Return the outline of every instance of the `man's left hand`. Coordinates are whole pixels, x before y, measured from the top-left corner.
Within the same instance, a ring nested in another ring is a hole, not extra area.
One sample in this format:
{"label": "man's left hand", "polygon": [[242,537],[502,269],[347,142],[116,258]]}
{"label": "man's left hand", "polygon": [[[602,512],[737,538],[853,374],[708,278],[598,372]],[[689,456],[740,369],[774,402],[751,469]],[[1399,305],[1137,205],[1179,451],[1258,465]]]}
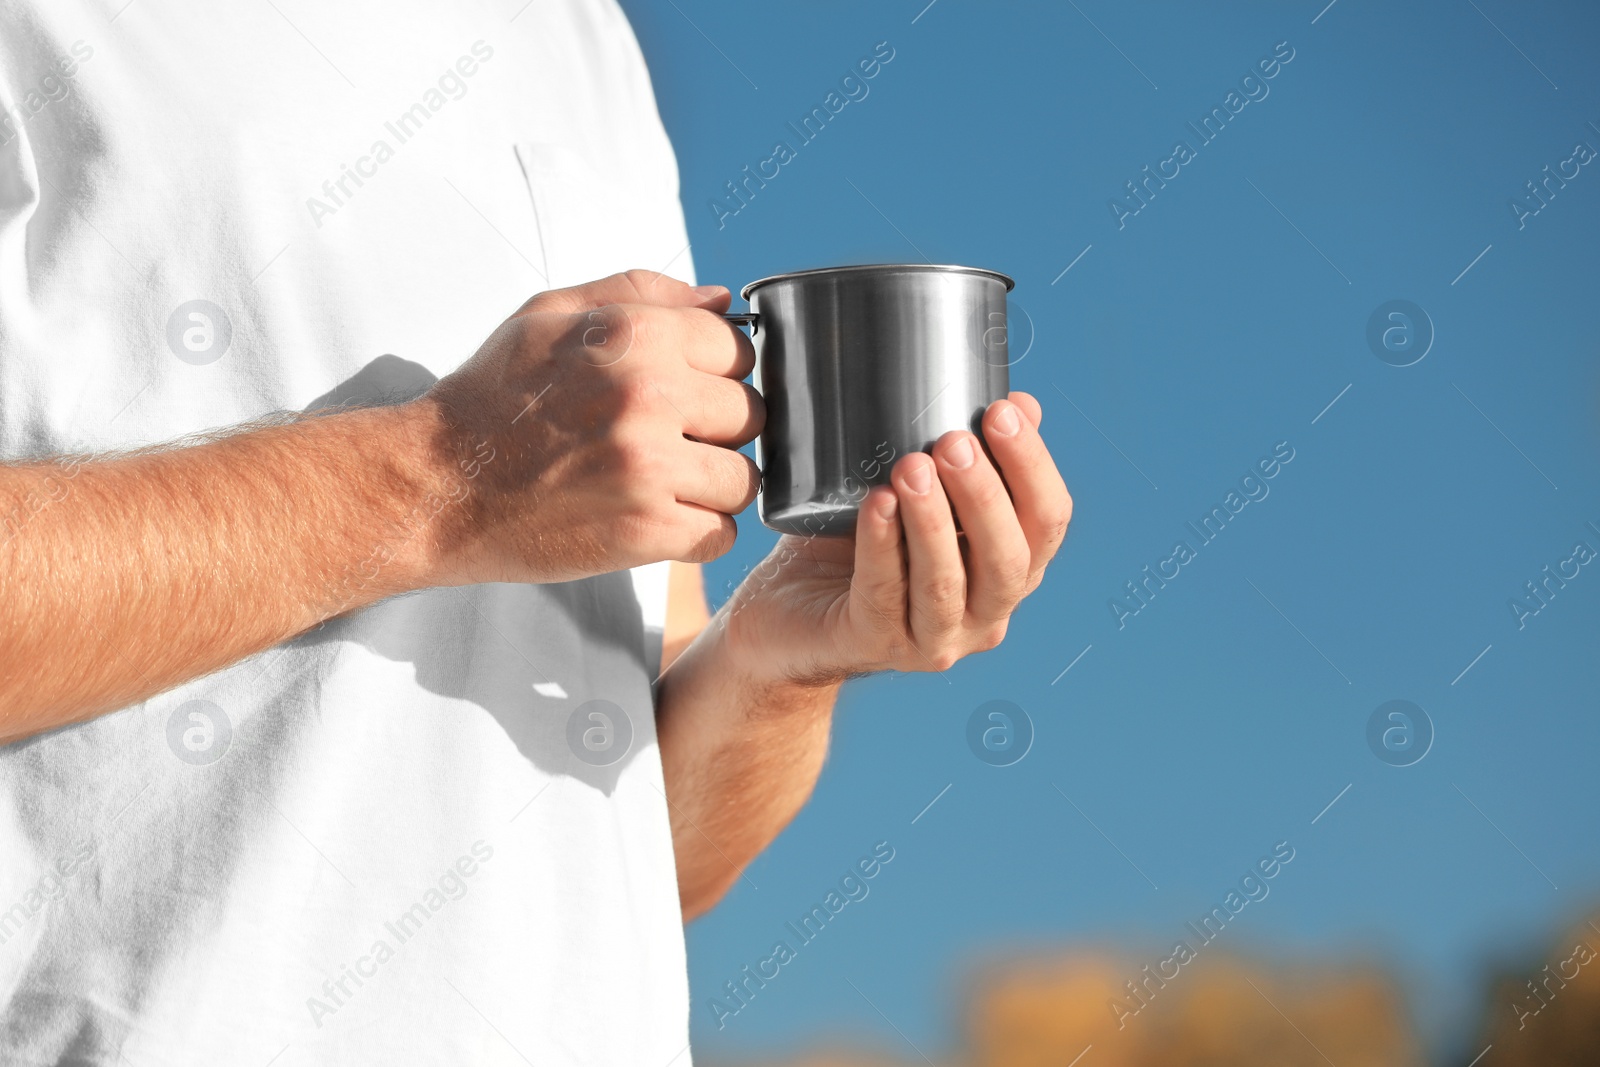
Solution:
{"label": "man's left hand", "polygon": [[1015,391],[986,410],[981,426],[993,463],[974,434],[955,430],[941,437],[930,452],[902,456],[893,467],[890,485],[873,488],[862,501],[853,538],[783,537],[766,561],[746,579],[724,610],[729,640],[755,676],[823,685],[870,671],[944,671],[964,656],[998,646],[1021,599],[1036,588],[1066,534],[1073,502],[1038,430],[1042,412],[1035,397]]}

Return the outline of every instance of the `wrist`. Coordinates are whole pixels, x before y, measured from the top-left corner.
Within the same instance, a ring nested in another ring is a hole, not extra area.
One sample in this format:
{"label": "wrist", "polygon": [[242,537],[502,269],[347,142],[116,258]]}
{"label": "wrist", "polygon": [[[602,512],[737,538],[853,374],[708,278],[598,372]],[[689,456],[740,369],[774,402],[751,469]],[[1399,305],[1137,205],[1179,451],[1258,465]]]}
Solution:
{"label": "wrist", "polygon": [[377,585],[379,595],[391,595],[454,582],[449,579],[451,547],[459,541],[462,504],[467,495],[467,480],[458,466],[451,430],[435,402],[427,398],[351,413],[345,432],[360,466],[359,477],[371,494],[367,511],[376,520],[364,526],[347,570],[357,582]]}
{"label": "wrist", "polygon": [[662,696],[681,686],[698,692],[708,685],[720,698],[701,703],[721,708],[736,722],[745,726],[789,718],[797,723],[829,718],[839,689],[847,674],[812,670],[797,657],[778,658],[768,653],[766,643],[752,640],[748,630],[720,611],[662,678]]}
{"label": "wrist", "polygon": [[789,601],[775,586],[783,580],[781,574],[768,580],[762,577],[767,564],[749,575],[715,617],[712,624],[738,670],[751,684],[805,690],[836,690],[847,680],[871,672],[871,666],[858,664],[837,653],[832,643],[820,632],[797,633]]}

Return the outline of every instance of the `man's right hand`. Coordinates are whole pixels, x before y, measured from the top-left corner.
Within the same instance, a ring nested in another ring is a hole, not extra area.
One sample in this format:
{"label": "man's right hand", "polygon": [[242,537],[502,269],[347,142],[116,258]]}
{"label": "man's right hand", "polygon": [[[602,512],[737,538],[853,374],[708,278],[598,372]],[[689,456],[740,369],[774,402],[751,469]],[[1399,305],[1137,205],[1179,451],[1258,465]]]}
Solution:
{"label": "man's right hand", "polygon": [[507,320],[466,364],[412,403],[240,427],[196,443],[110,456],[0,464],[0,743],[132,704],[261,651],[332,617],[398,594],[437,585],[568,580],[662,560],[704,561],[728,550],[735,534],[731,516],[754,498],[758,473],[736,449],[758,434],[765,413],[759,397],[739,381],[754,363],[750,341],[719,317],[731,298],[721,288],[696,290],[664,276],[632,272],[574,288],[540,294]]}
{"label": "man's right hand", "polygon": [[720,318],[732,298],[723,287],[693,287],[654,272],[632,271],[575,287],[536,295],[497,329],[469,361],[413,404],[427,413],[445,500],[426,528],[426,569],[435,585],[568,580],[663,560],[702,562],[726,553],[735,540],[733,515],[750,505],[759,487],[759,470],[738,448],[756,438],[765,419],[762,399],[743,379],[755,364],[750,339]]}

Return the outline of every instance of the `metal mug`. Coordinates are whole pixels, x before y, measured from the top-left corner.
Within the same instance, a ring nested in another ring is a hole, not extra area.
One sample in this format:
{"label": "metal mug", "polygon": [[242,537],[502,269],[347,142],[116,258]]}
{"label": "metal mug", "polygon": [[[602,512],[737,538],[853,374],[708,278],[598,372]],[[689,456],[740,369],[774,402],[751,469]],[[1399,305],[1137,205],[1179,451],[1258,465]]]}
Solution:
{"label": "metal mug", "polygon": [[887,484],[893,463],[908,452],[925,451],[945,432],[966,428],[981,437],[980,419],[989,404],[1009,394],[1006,293],[1014,287],[1013,279],[993,270],[949,265],[885,264],[807,270],[763,278],[742,288],[751,312],[724,316],[732,323],[749,326],[757,355],[754,383],[766,403],[766,422],[756,449],[763,476],[758,508],[763,524],[779,532],[815,536],[847,535],[853,531],[860,503],[872,485]]}

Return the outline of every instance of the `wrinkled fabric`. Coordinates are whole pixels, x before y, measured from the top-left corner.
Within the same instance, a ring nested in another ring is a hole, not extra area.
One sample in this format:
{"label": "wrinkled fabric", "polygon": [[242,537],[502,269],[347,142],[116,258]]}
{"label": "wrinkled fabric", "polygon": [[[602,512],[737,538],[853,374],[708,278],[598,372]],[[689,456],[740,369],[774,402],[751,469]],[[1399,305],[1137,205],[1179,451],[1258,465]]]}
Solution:
{"label": "wrinkled fabric", "polygon": [[[0,1061],[9,1064],[687,1064],[687,992],[683,938],[651,696],[665,612],[665,564],[571,583],[434,589],[388,600],[140,705],[0,749]],[[282,412],[412,397],[461,362],[532,293],[639,266],[693,280],[673,158],[632,32],[612,0],[358,4],[25,0],[0,6],[0,459],[145,446]]]}

